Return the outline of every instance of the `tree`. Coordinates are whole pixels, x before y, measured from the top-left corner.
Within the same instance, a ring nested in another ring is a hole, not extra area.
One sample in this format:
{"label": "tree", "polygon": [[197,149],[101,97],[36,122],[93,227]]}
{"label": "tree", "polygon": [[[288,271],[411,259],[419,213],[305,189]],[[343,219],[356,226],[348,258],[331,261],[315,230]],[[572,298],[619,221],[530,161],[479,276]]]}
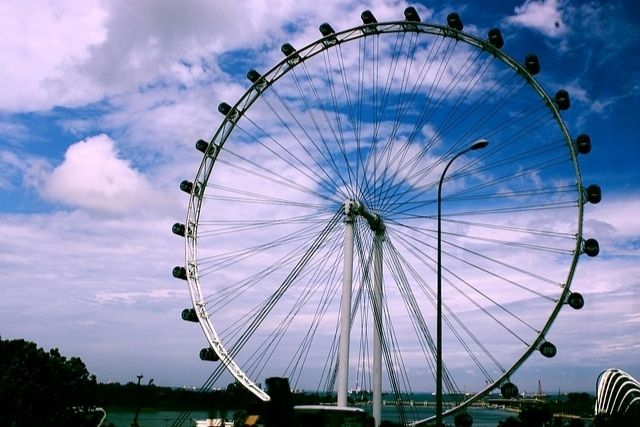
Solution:
{"label": "tree", "polygon": [[563,409],[567,413],[578,415],[585,417],[592,416],[594,408],[595,402],[595,397],[588,393],[569,393],[567,396],[567,400],[564,405]]}
{"label": "tree", "polygon": [[4,340],[0,339],[0,425],[31,426],[45,424],[52,427],[72,425],[76,426],[95,425],[87,414],[95,405],[96,376],[90,375],[81,359],[76,357],[66,358],[55,348],[46,353],[34,343],[23,340]]}
{"label": "tree", "polygon": [[523,408],[519,414],[519,418],[523,427],[542,427],[548,422],[552,420],[553,416],[551,408],[546,404],[542,404],[538,405],[534,405]]}

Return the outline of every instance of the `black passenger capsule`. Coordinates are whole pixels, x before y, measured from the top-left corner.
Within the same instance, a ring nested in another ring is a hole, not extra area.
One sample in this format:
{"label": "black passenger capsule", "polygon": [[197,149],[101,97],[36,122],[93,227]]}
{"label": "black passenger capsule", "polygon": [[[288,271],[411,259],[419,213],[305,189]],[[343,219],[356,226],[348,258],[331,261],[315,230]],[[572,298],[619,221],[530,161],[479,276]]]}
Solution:
{"label": "black passenger capsule", "polygon": [[218,107],[218,111],[225,116],[228,115],[232,108],[228,103],[224,102],[221,102]]}
{"label": "black passenger capsule", "polygon": [[327,36],[331,34],[335,34],[335,32],[331,25],[327,23],[324,23],[320,25],[319,29],[321,33],[323,36]]}
{"label": "black passenger capsule", "polygon": [[327,23],[324,23],[320,25],[319,29],[321,33],[325,38],[322,42],[327,46],[333,45],[337,43],[337,39],[335,35],[335,32],[331,25]]}
{"label": "black passenger capsule", "polygon": [[567,299],[567,303],[573,308],[577,310],[582,308],[584,305],[584,300],[583,296],[579,293],[575,292],[577,293],[571,293]]}
{"label": "black passenger capsule", "polygon": [[586,188],[587,199],[590,203],[595,204],[599,203],[601,201],[602,197],[602,192],[600,187],[596,184],[591,184]]}
{"label": "black passenger capsule", "polygon": [[248,70],[247,77],[252,83],[255,83],[260,79],[261,75],[260,73],[253,69],[249,71]]}
{"label": "black passenger capsule", "polygon": [[213,349],[209,348],[202,348],[199,354],[200,359],[204,361],[219,361],[219,357]]}
{"label": "black passenger capsule", "polygon": [[569,94],[566,90],[560,90],[556,93],[555,98],[555,100],[559,110],[565,110],[569,109],[570,105],[570,101]]}
{"label": "black passenger capsule", "polygon": [[575,141],[576,147],[579,153],[582,154],[588,154],[591,150],[591,139],[588,135],[584,134],[579,134],[581,135],[578,135]]}
{"label": "black passenger capsule", "polygon": [[412,22],[421,22],[421,20],[415,8],[410,6],[405,9],[404,14],[407,21]]}
{"label": "black passenger capsule", "polygon": [[183,180],[180,184],[180,189],[185,192],[189,194],[191,194],[193,187],[193,183],[187,180]]}
{"label": "black passenger capsule", "polygon": [[377,23],[377,21],[375,17],[370,10],[366,10],[361,14],[361,18],[364,24],[372,24]]}
{"label": "black passenger capsule", "polygon": [[290,43],[286,43],[281,46],[281,51],[285,56],[289,56],[297,51],[295,49]]}
{"label": "black passenger capsule", "polygon": [[531,54],[526,56],[524,64],[526,69],[531,75],[535,75],[539,73],[541,68],[540,67],[539,58],[535,55]]}
{"label": "black passenger capsule", "polygon": [[555,345],[550,342],[546,341],[540,346],[539,350],[542,355],[548,358],[552,358],[553,357],[557,354],[557,349]]}
{"label": "black passenger capsule", "polygon": [[518,396],[519,391],[517,386],[511,382],[507,382],[500,387],[501,394],[503,398],[508,399],[512,399]]}
{"label": "black passenger capsule", "polygon": [[504,40],[502,35],[499,29],[495,28],[492,29],[488,31],[488,39],[490,44],[495,47],[495,48],[500,49],[504,46]]}
{"label": "black passenger capsule", "polygon": [[172,232],[177,235],[184,237],[185,235],[185,225],[180,223],[174,223],[172,227]]}
{"label": "black passenger capsule", "polygon": [[177,266],[173,268],[172,273],[173,277],[178,279],[187,280],[187,276],[185,268],[181,266]]}
{"label": "black passenger capsule", "polygon": [[287,63],[291,66],[293,66],[301,61],[301,60],[300,56],[292,45],[288,43],[286,43],[281,46],[281,50],[283,53],[287,58]]}
{"label": "black passenger capsule", "polygon": [[589,238],[591,239],[586,239],[583,244],[583,249],[586,254],[591,257],[596,257],[599,253],[599,244],[597,240],[593,238]]}
{"label": "black passenger capsule", "polygon": [[195,309],[191,308],[186,308],[182,311],[181,316],[181,318],[186,321],[193,322],[199,322],[198,316],[197,315]]}
{"label": "black passenger capsule", "polygon": [[198,151],[202,151],[201,152],[206,154],[207,150],[209,146],[209,143],[201,139],[196,142],[195,146]]}
{"label": "black passenger capsule", "polygon": [[457,30],[462,31],[463,27],[463,25],[462,21],[460,17],[457,13],[453,12],[455,13],[450,13],[447,17],[447,22],[448,26]]}

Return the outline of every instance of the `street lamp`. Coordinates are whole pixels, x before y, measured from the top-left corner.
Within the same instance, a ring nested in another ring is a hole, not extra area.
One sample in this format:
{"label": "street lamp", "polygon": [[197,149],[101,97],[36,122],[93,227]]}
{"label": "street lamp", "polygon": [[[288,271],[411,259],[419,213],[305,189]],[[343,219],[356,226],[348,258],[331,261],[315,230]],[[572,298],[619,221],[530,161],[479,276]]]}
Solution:
{"label": "street lamp", "polygon": [[439,181],[437,203],[437,329],[436,333],[437,337],[436,344],[436,427],[443,427],[443,410],[442,381],[442,294],[441,290],[442,274],[441,249],[441,218],[442,186],[446,173],[453,162],[459,157],[470,151],[484,148],[490,144],[486,139],[480,139],[467,148],[459,152],[449,160],[444,169]]}

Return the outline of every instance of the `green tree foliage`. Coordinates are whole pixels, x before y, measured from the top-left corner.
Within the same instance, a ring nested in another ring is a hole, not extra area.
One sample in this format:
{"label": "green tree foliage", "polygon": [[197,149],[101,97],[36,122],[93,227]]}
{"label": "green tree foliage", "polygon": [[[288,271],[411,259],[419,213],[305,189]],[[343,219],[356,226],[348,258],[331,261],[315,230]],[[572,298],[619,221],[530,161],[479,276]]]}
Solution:
{"label": "green tree foliage", "polygon": [[565,413],[577,415],[584,417],[589,417],[593,415],[595,403],[595,397],[588,393],[568,393],[565,401],[556,403],[552,410],[557,413]]}
{"label": "green tree foliage", "polygon": [[61,355],[57,349],[52,349],[48,352],[25,340],[4,340],[0,339],[0,425],[31,426],[42,425],[53,426],[76,426],[95,425],[95,421],[89,419],[90,409],[95,406],[95,393],[96,381],[95,376],[90,375],[81,359],[74,357],[68,359]]}
{"label": "green tree foliage", "polygon": [[512,416],[498,423],[498,427],[584,427],[584,422],[580,419],[561,418],[560,416],[554,417],[554,413],[555,403],[545,403],[530,406],[523,408],[519,413],[517,417]]}

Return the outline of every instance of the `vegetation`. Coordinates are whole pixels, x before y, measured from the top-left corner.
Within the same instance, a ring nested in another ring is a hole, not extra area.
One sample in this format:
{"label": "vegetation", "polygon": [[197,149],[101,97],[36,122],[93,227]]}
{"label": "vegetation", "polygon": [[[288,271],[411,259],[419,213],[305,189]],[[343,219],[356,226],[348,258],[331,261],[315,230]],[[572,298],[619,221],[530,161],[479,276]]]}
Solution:
{"label": "vegetation", "polygon": [[[16,427],[38,425],[46,421],[47,426],[87,426],[96,424],[95,414],[90,411],[97,406],[108,408],[136,409],[140,407],[173,410],[205,410],[222,414],[229,410],[236,410],[238,414],[257,413],[264,412],[260,402],[239,384],[231,383],[223,390],[201,391],[138,384],[131,382],[124,384],[98,384],[95,377],[89,373],[83,362],[78,357],[64,358],[55,347],[47,352],[34,343],[23,340],[4,340],[0,339],[0,426],[11,425]],[[579,427],[585,424],[579,419],[554,418],[554,414],[570,414],[591,418],[594,405],[594,397],[587,393],[570,393],[566,397],[523,408],[517,417],[513,416],[499,423],[499,427]],[[599,416],[594,419],[593,426],[598,427],[640,425],[640,404],[626,416]],[[291,397],[293,405],[328,403],[335,401],[335,396],[309,393],[294,393]]]}
{"label": "vegetation", "polygon": [[[593,413],[595,401],[595,397],[588,393],[570,393],[565,396],[558,396],[557,398],[529,406],[522,409],[518,415],[507,418],[499,423],[497,427],[583,427],[584,423],[580,418],[569,418],[572,416],[587,418],[593,417]],[[563,417],[559,415],[571,416],[569,417]]]}
{"label": "vegetation", "polygon": [[556,414],[570,414],[585,417],[592,417],[595,405],[595,397],[588,393],[570,393],[566,395],[566,399],[560,400],[556,400],[549,402],[552,412]]}
{"label": "vegetation", "polygon": [[42,425],[46,421],[46,426],[82,426],[97,425],[91,414],[91,409],[96,405],[96,376],[90,375],[82,361],[75,357],[68,359],[60,355],[58,349],[51,349],[48,353],[34,343],[23,340],[4,340],[0,339],[0,425],[12,425],[16,427]]}
{"label": "vegetation", "polygon": [[[152,385],[139,386],[135,383],[131,382],[123,385],[118,383],[98,384],[96,394],[100,405],[107,408],[126,408],[133,409],[142,401],[145,408],[172,410],[207,410],[213,412],[233,409],[237,411],[241,409],[259,411],[261,403],[257,398],[238,383],[231,383],[223,390],[199,391],[190,389],[163,387]],[[313,404],[335,401],[335,396],[324,396],[313,393],[294,393],[292,397],[294,405]]]}

